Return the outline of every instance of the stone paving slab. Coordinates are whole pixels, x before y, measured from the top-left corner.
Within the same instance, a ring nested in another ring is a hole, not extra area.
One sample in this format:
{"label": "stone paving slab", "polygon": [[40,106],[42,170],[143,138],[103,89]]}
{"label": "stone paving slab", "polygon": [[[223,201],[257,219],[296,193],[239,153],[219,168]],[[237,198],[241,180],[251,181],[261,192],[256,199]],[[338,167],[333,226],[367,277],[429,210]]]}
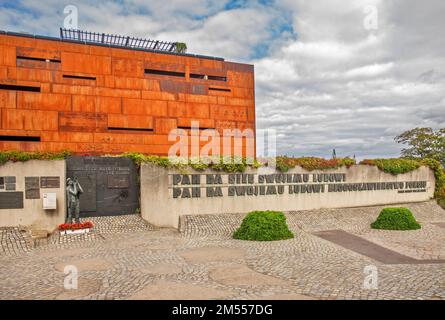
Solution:
{"label": "stone paving slab", "polygon": [[229,297],[233,294],[232,290],[211,288],[191,283],[181,283],[169,281],[159,281],[148,285],[133,295],[129,297],[132,300],[174,300],[178,299],[191,300],[198,300],[221,299]]}
{"label": "stone paving slab", "polygon": [[438,223],[433,223],[433,224],[438,226],[442,228],[445,228],[445,222],[436,222]]}
{"label": "stone paving slab", "polygon": [[[124,220],[112,221],[103,233],[96,231],[96,237],[87,239],[74,239],[70,242],[49,242],[14,255],[0,255],[0,299],[241,299],[331,299],[445,299],[445,269],[443,264],[385,264],[311,234],[315,232],[338,229],[413,259],[441,259],[445,229],[435,223],[445,223],[445,211],[439,211],[433,202],[412,205],[416,218],[421,221],[422,229],[412,233],[389,233],[370,229],[369,224],[378,214],[381,207],[341,209],[286,213],[290,229],[295,233],[295,238],[281,241],[263,242],[233,240],[230,235],[239,225],[244,215],[237,214],[185,217],[181,233],[172,229],[148,229],[144,222],[138,227],[134,217],[123,217]],[[65,274],[59,270],[69,262],[80,266],[78,292],[64,289]],[[374,290],[364,288],[365,266],[376,266],[378,273],[378,287]],[[131,220],[128,225],[134,225],[132,232],[112,232],[107,230],[121,230],[127,218]]]}
{"label": "stone paving slab", "polygon": [[369,257],[385,264],[422,264],[441,263],[445,263],[445,260],[420,260],[409,257],[388,249],[362,238],[346,232],[342,230],[327,230],[323,231],[315,232],[314,235],[337,244],[348,249]]}
{"label": "stone paving slab", "polygon": [[104,259],[96,258],[91,259],[82,259],[70,260],[60,263],[59,263],[54,266],[55,270],[60,272],[64,272],[66,266],[73,266],[77,268],[78,272],[87,271],[105,271],[110,269],[114,266],[110,262]]}
{"label": "stone paving slab", "polygon": [[245,254],[243,250],[231,248],[221,247],[216,247],[212,246],[210,247],[205,247],[189,249],[184,251],[180,253],[180,256],[184,258],[187,262],[192,263],[203,263],[213,261],[227,261],[241,259],[245,259]]}
{"label": "stone paving slab", "polygon": [[244,265],[235,264],[235,265],[222,266],[213,268],[210,271],[209,275],[211,279],[221,284],[227,285],[242,286],[288,286],[289,284],[287,281],[266,275],[257,272]]}

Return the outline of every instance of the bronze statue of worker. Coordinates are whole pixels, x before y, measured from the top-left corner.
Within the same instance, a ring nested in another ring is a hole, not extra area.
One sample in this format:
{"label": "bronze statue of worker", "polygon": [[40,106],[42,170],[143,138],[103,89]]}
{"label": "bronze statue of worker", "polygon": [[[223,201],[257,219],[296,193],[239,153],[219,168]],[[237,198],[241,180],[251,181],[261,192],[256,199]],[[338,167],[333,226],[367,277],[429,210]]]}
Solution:
{"label": "bronze statue of worker", "polygon": [[67,181],[66,193],[67,199],[67,216],[66,223],[72,224],[73,220],[73,214],[76,223],[80,223],[80,199],[79,201],[80,195],[84,192],[78,181],[75,176],[74,179],[68,178]]}

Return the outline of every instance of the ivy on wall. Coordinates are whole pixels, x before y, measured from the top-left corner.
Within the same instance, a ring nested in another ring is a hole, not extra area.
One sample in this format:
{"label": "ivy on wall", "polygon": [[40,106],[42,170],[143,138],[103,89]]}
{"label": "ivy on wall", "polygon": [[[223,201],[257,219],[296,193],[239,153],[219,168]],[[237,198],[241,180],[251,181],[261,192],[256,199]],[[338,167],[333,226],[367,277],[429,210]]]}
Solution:
{"label": "ivy on wall", "polygon": [[[196,170],[202,171],[206,169],[210,169],[227,172],[244,172],[248,167],[257,168],[268,165],[266,161],[257,160],[249,161],[245,158],[240,158],[239,161],[222,161],[223,157],[214,158],[204,162],[192,159],[184,160],[184,159],[173,162],[167,157],[160,156],[146,155],[139,153],[125,153],[118,156],[131,158],[139,167],[141,163],[151,163],[166,168],[173,168],[181,170],[191,167]],[[367,159],[360,162],[361,165],[371,165],[376,166],[383,171],[394,175],[406,173],[414,170],[422,166],[427,166],[433,170],[436,180],[436,185],[435,196],[439,202],[445,204],[445,171],[439,161],[431,159],[414,160],[399,158],[391,159]],[[295,158],[284,156],[278,156],[276,159],[276,168],[282,172],[286,172],[290,169],[299,166],[309,171],[318,170],[336,169],[344,166],[348,168],[356,163],[354,159],[348,158],[344,158],[326,159],[314,157],[307,157]],[[22,162],[30,160],[63,160],[72,154],[68,151],[54,152],[32,152],[10,151],[0,151],[0,166],[8,161],[17,162]]]}
{"label": "ivy on wall", "polygon": [[67,158],[71,154],[69,151],[55,152],[32,152],[10,151],[0,151],[0,165],[1,165],[9,161],[16,162],[23,162],[31,160],[62,160]]}
{"label": "ivy on wall", "polygon": [[288,170],[297,166],[300,166],[308,171],[319,170],[335,169],[344,166],[349,167],[355,164],[355,160],[350,158],[342,158],[326,159],[314,157],[307,157],[295,158],[284,156],[277,156],[276,159],[276,165],[277,169],[283,172],[287,172]]}
{"label": "ivy on wall", "polygon": [[409,159],[394,158],[392,159],[367,159],[360,162],[360,164],[365,165],[372,165],[376,166],[381,170],[387,173],[390,173],[394,175],[406,173],[414,170],[422,166],[426,166],[430,168],[434,173],[436,181],[435,190],[435,198],[438,199],[441,204],[445,204],[445,171],[439,161],[432,159],[413,160]]}
{"label": "ivy on wall", "polygon": [[171,161],[168,157],[162,156],[145,155],[138,153],[125,153],[120,156],[131,158],[139,167],[141,163],[151,163],[166,168],[173,168],[181,170],[185,169],[189,167],[199,171],[210,169],[227,172],[244,172],[248,167],[257,168],[261,166],[262,164],[256,160],[248,161],[248,159],[244,158],[235,159],[240,161],[233,161],[234,159],[225,157],[218,157],[208,158],[207,161],[198,160],[191,158],[192,159],[177,158],[176,161]]}

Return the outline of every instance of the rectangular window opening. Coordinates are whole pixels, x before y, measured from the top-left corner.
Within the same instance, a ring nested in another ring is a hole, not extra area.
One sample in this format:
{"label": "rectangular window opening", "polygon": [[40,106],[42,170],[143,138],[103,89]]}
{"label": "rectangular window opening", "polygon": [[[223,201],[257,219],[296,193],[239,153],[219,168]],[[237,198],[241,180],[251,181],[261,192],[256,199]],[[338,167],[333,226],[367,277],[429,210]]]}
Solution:
{"label": "rectangular window opening", "polygon": [[0,135],[0,141],[9,141],[28,142],[40,142],[41,140],[42,139],[38,136],[10,136]]}
{"label": "rectangular window opening", "polygon": [[[190,130],[193,128],[190,126],[179,126],[176,128],[181,129]],[[206,129],[214,130],[214,128],[206,127],[199,127],[199,130],[208,130]]]}
{"label": "rectangular window opening", "polygon": [[15,58],[22,60],[40,61],[45,62],[61,63],[61,60],[57,59],[50,59],[34,57],[18,56]]}
{"label": "rectangular window opening", "polygon": [[209,87],[209,90],[214,91],[230,92],[231,92],[231,89],[225,88],[221,88]]}
{"label": "rectangular window opening", "polygon": [[209,80],[224,81],[224,82],[227,81],[227,77],[217,76],[213,76],[209,75],[208,78]]}
{"label": "rectangular window opening", "polygon": [[64,73],[63,78],[73,79],[90,80],[94,80],[95,82],[96,78],[97,77],[89,76],[85,76],[69,75],[65,75]]}
{"label": "rectangular window opening", "polygon": [[190,77],[190,78],[197,79],[211,80],[220,81],[227,81],[227,77],[211,75],[197,74],[192,74],[191,72]]}
{"label": "rectangular window opening", "polygon": [[31,86],[15,85],[4,84],[0,84],[0,89],[7,90],[25,91],[32,92],[40,92],[40,87]]}
{"label": "rectangular window opening", "polygon": [[153,129],[145,128],[133,128],[115,127],[108,127],[108,130],[125,131],[138,131],[151,132],[155,131]]}
{"label": "rectangular window opening", "polygon": [[149,69],[145,69],[145,74],[161,75],[166,76],[184,77],[185,77],[185,73],[181,72],[168,71],[162,70]]}
{"label": "rectangular window opening", "polygon": [[190,78],[197,79],[205,79],[205,75],[201,74],[190,74]]}

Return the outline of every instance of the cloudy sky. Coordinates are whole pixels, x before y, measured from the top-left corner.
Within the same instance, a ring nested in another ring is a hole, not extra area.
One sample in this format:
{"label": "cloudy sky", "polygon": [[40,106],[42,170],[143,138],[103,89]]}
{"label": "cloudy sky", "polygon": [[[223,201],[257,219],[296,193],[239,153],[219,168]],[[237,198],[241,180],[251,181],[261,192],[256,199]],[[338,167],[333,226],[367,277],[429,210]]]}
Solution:
{"label": "cloudy sky", "polygon": [[257,129],[272,128],[277,130],[278,153],[298,156],[311,155],[330,157],[333,147],[339,156],[354,155],[361,158],[397,156],[401,147],[393,141],[393,137],[407,129],[422,126],[437,128],[445,126],[445,1],[441,0],[310,0],[256,1],[160,0],[133,0],[123,1],[77,0],[65,3],[59,0],[2,0],[0,4],[0,29],[14,31],[57,36],[59,27],[63,25],[65,5],[72,4],[78,8],[80,29],[187,43],[189,52],[223,57],[228,60],[255,64]]}

